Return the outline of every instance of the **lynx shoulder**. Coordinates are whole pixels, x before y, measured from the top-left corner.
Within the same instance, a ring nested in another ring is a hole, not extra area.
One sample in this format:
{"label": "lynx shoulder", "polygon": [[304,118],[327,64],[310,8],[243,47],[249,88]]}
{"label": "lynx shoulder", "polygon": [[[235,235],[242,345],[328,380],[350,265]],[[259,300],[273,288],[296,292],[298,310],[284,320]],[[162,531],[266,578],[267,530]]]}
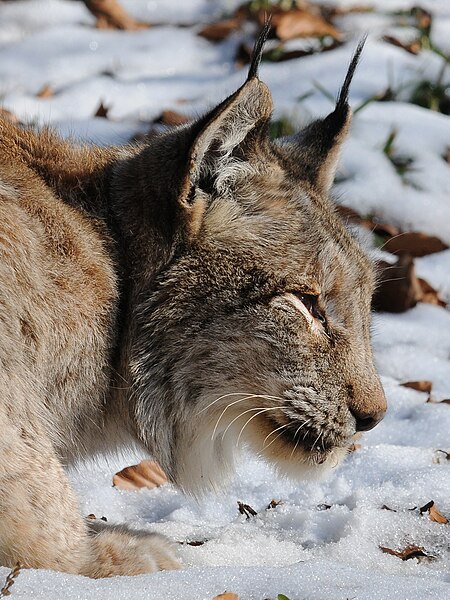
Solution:
{"label": "lynx shoulder", "polygon": [[247,80],[236,92],[195,123],[174,129],[138,146],[104,149],[75,147],[46,130],[37,133],[0,120],[0,508],[0,564],[50,568],[94,577],[134,574],[179,566],[170,542],[158,535],[105,524],[87,524],[80,514],[63,467],[73,459],[133,441],[158,460],[172,482],[194,495],[219,484],[233,468],[234,456],[243,443],[294,477],[325,471],[339,462],[357,433],[374,427],[386,409],[384,395],[373,365],[370,341],[370,306],[375,277],[369,260],[335,213],[328,195],[351,116],[346,94],[362,47],[356,51],[333,112],[289,139],[273,142],[267,136],[272,110],[270,91],[256,76],[263,38],[259,40]]}

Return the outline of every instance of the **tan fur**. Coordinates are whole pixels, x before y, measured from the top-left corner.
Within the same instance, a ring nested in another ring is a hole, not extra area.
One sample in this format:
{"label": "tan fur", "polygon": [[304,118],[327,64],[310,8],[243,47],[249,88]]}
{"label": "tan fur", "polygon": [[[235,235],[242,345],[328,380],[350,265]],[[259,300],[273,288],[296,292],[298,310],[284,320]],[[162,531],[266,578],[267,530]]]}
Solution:
{"label": "tan fur", "polygon": [[223,482],[238,448],[245,443],[295,477],[318,473],[339,463],[358,430],[374,426],[386,409],[384,395],[374,369],[370,345],[370,302],[375,280],[369,260],[336,215],[327,197],[339,150],[351,117],[342,91],[335,112],[309,129],[304,139],[272,144],[266,137],[272,106],[268,89],[256,79],[254,64],[248,81],[233,95],[193,125],[182,127],[139,146],[104,149],[73,147],[47,130],[37,133],[0,120],[0,564],[50,568],[95,577],[135,574],[178,567],[172,545],[159,535],[102,524],[87,524],[80,515],[63,467],[73,459],[133,442],[155,456],[173,482],[194,494]]}

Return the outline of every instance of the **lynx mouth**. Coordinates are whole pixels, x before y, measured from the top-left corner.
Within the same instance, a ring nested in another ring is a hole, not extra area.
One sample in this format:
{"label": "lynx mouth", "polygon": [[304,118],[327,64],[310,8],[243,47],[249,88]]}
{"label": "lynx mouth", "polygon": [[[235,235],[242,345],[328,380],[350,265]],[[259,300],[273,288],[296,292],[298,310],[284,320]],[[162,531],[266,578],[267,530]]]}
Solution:
{"label": "lynx mouth", "polygon": [[[336,435],[332,436],[322,428],[319,432],[316,428],[308,428],[308,421],[298,422],[294,422],[286,424],[280,429],[280,423],[268,416],[265,419],[272,432],[279,430],[274,436],[278,435],[278,439],[293,448],[293,454],[297,449],[308,454],[308,458],[313,462],[319,464],[325,462],[330,454],[337,449],[349,447],[353,440]],[[269,437],[268,443],[271,443]]]}

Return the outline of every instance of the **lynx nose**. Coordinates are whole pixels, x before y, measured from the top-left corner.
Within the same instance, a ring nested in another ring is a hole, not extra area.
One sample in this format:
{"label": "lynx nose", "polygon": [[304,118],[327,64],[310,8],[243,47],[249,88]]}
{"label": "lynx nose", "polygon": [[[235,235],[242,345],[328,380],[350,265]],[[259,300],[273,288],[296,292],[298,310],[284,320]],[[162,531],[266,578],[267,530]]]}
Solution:
{"label": "lynx nose", "polygon": [[354,410],[349,410],[355,419],[356,423],[356,431],[359,432],[368,431],[374,428],[384,417],[386,411],[382,410],[376,412],[371,414],[365,413],[361,413]]}
{"label": "lynx nose", "polygon": [[366,384],[366,388],[362,394],[357,388],[352,385],[348,385],[347,389],[349,397],[348,407],[350,412],[356,421],[355,427],[357,432],[368,431],[372,429],[383,419],[387,409],[387,404],[385,394],[380,382],[377,377],[371,384]]}

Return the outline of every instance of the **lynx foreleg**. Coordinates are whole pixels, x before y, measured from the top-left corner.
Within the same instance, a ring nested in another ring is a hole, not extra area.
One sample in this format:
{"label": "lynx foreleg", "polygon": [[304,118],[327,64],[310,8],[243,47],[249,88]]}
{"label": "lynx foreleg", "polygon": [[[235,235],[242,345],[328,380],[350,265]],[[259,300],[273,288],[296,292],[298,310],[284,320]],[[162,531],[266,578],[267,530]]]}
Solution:
{"label": "lynx foreleg", "polygon": [[174,552],[169,542],[159,535],[145,532],[134,532],[123,526],[111,526],[104,524],[88,525],[79,513],[77,502],[66,475],[45,432],[22,416],[21,423],[17,414],[3,406],[0,411],[0,564],[12,567],[18,562],[25,567],[44,568],[96,577],[104,577],[118,575],[135,575],[165,569],[179,568]]}

